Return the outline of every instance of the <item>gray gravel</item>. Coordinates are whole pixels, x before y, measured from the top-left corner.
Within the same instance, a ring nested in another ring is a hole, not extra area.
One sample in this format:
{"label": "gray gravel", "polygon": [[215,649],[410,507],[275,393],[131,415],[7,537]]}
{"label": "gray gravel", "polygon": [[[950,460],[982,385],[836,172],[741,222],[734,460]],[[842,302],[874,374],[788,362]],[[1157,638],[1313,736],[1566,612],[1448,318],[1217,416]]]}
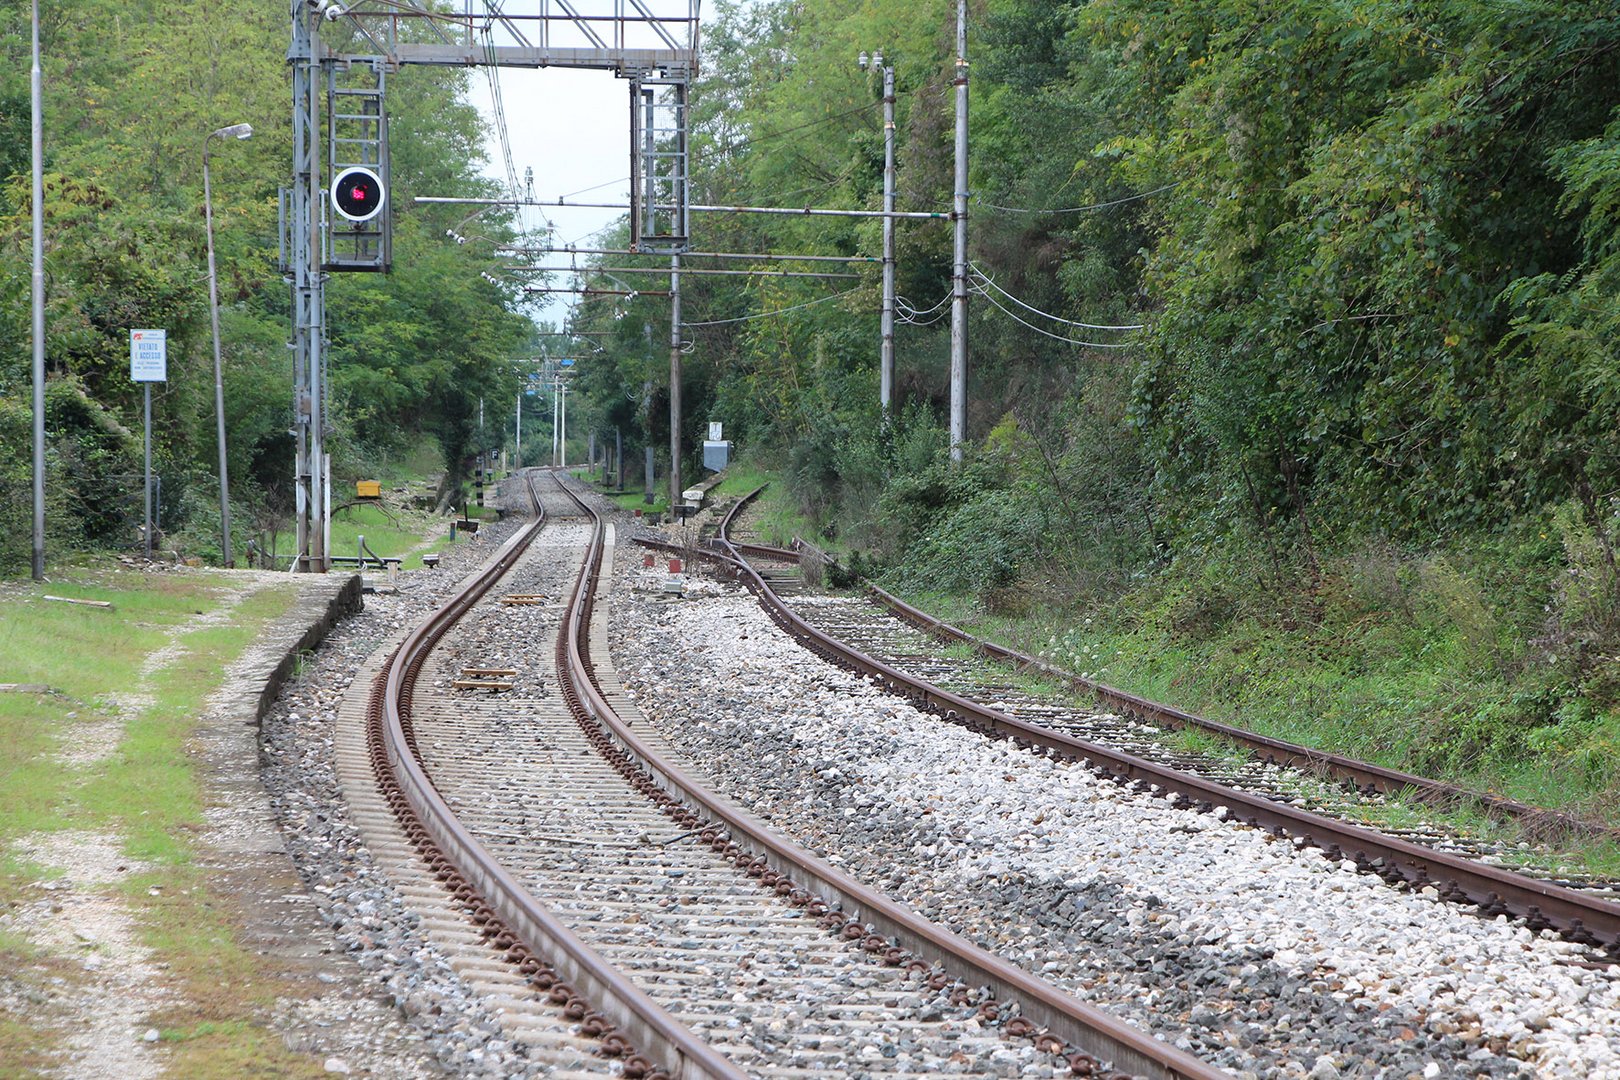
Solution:
{"label": "gray gravel", "polygon": [[648,598],[661,575],[640,568],[640,552],[621,547],[615,592],[613,648],[620,674],[656,726],[713,774],[718,787],[863,879],[1076,994],[1240,1074],[1270,1077],[1620,1077],[1620,977],[1580,966],[1583,948],[1497,920],[1480,920],[1426,895],[1402,892],[1294,844],[1100,780],[1078,764],[1055,762],[934,720],[791,644],[746,593],[707,583],[676,604]]}
{"label": "gray gravel", "polygon": [[417,918],[374,865],[346,814],[333,764],[334,731],[339,707],[355,671],[382,644],[422,618],[518,527],[516,521],[482,528],[475,537],[464,537],[446,552],[438,569],[403,573],[398,595],[367,595],[365,610],[337,627],[264,719],[261,740],[263,775],[289,850],[339,943],[378,981],[383,999],[399,1009],[422,1038],[425,1047],[448,1073],[458,1076],[526,1077],[542,1074],[526,1057],[523,1045],[507,1042],[498,1022],[417,927]]}

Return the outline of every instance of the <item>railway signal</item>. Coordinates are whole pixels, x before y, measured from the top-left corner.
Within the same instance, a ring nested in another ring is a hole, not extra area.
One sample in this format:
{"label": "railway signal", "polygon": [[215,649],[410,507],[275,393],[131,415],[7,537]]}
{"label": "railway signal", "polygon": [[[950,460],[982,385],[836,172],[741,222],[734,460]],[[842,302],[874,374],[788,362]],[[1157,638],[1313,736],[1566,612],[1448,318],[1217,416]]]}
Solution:
{"label": "railway signal", "polygon": [[379,176],[367,167],[350,167],[339,173],[333,181],[331,188],[331,199],[336,212],[350,221],[361,222],[369,221],[381,211],[386,201],[386,190]]}

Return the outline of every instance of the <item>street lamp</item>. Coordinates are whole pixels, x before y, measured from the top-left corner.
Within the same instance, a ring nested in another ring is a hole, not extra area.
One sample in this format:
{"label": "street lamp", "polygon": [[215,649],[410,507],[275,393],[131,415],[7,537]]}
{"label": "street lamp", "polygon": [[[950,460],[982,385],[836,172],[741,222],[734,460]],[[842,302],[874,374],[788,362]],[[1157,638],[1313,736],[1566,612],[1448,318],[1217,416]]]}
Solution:
{"label": "street lamp", "polygon": [[203,151],[203,172],[205,187],[205,226],[207,238],[208,273],[214,369],[214,378],[219,468],[222,550],[225,568],[234,568],[234,556],[231,542],[227,463],[227,451],[223,394],[217,287],[217,277],[213,236],[209,163],[210,142],[215,138],[248,139],[252,134],[251,124],[242,123],[215,130],[205,137]]}

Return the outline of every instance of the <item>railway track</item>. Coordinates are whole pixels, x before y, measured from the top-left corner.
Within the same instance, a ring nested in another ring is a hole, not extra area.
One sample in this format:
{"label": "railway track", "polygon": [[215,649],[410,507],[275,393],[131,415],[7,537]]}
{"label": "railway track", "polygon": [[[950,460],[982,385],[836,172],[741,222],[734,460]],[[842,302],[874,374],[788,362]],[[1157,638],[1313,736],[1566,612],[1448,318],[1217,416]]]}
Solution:
{"label": "railway track", "polygon": [[[1003,679],[986,684],[982,670],[945,656],[919,625],[937,633],[941,624],[891,598],[879,598],[888,612],[865,602],[786,594],[777,587],[801,557],[800,552],[728,539],[738,515],[753,495],[737,501],[722,521],[717,541],[721,554],[738,568],[775,622],[813,652],[874,680],[937,716],[1039,752],[1080,759],[1122,784],[1163,794],[1175,805],[1226,815],[1317,846],[1333,860],[1346,860],[1398,887],[1433,891],[1486,917],[1510,916],[1536,932],[1552,928],[1571,940],[1606,951],[1611,961],[1620,957],[1620,900],[1613,883],[1531,876],[1506,870],[1495,850],[1425,825],[1379,832],[1354,822],[1367,801],[1380,799],[1392,776],[1423,782],[1371,766],[1335,774],[1342,761],[1283,743],[1273,747],[1272,759],[1244,763],[1168,751],[1139,709],[1135,716],[1051,704],[1031,697]],[[1311,764],[1307,774],[1278,762],[1275,752],[1286,749],[1289,760]],[[946,638],[979,644],[952,627]],[[1323,775],[1341,781],[1337,787],[1316,782]],[[898,609],[909,617],[910,625],[889,615]],[[1167,711],[1148,702],[1150,715]]]}
{"label": "railway track", "polygon": [[379,860],[399,874],[426,927],[454,950],[459,967],[499,1003],[507,1033],[531,1046],[531,1057],[562,1075],[601,1075],[606,1058],[625,1076],[854,1075],[1015,1075],[1041,1060],[1088,1074],[1117,1070],[1154,1077],[1214,1077],[1221,1073],[931,924],[773,832],[701,784],[625,696],[606,654],[604,592],[614,544],[602,521],[552,475],[538,485],[529,477],[537,517],[449,602],[376,662],[364,719],[338,749],[345,787]]}

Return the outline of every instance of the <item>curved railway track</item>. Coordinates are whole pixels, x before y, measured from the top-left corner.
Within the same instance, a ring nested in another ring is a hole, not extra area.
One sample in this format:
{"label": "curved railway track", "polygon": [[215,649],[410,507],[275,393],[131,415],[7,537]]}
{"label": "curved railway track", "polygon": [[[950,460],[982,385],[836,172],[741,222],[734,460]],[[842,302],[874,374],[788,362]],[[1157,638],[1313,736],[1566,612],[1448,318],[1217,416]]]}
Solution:
{"label": "curved railway track", "polygon": [[[911,700],[914,705],[941,718],[1042,753],[1083,760],[1115,781],[1167,795],[1176,807],[1214,811],[1321,848],[1331,859],[1351,859],[1358,868],[1403,888],[1434,888],[1442,899],[1474,907],[1482,917],[1510,916],[1534,931],[1552,929],[1573,941],[1607,950],[1610,960],[1620,958],[1620,904],[1604,893],[1528,876],[1483,861],[1295,806],[1298,792],[1267,783],[1249,791],[1238,785],[1245,777],[1226,775],[1224,784],[1145,755],[1149,740],[1126,739],[1123,746],[1100,742],[1095,716],[1078,723],[1054,714],[1073,710],[1034,709],[1032,719],[1014,713],[1005,702],[983,703],[940,685],[950,668],[927,656],[889,662],[842,638],[853,635],[854,627],[816,618],[809,603],[788,601],[772,583],[783,575],[757,565],[758,561],[798,562],[800,551],[732,541],[728,536],[741,510],[759,490],[734,503],[721,522],[715,555],[734,565],[775,622],[808,649]],[[1253,776],[1277,773],[1276,751],[1357,786],[1408,790],[1427,783],[1437,800],[1445,786],[1368,765],[1353,773],[1333,773],[1345,760],[1267,739],[1273,750],[1273,763],[1259,763]],[[1185,723],[1203,719],[1145,702],[1154,715],[1175,714]],[[944,626],[912,608],[901,613],[931,629]],[[1519,806],[1499,799],[1504,814],[1519,812]],[[978,643],[951,627],[946,637]],[[882,602],[893,611],[904,607],[891,598]],[[1143,700],[1127,696],[1122,709]]]}
{"label": "curved railway track", "polygon": [[[903,908],[778,835],[697,781],[624,696],[605,653],[605,622],[595,606],[612,544],[600,518],[553,476],[556,491],[540,494],[531,475],[526,480],[537,516],[447,603],[408,635],[380,667],[370,696],[366,748],[370,767],[416,863],[439,884],[415,889],[443,921],[460,912],[471,924],[451,929],[470,948],[483,941],[515,1035],[572,1055],[568,1073],[601,1073],[579,1053],[579,1036],[595,1039],[600,1055],[621,1059],[623,1076],[815,1075],[898,1072],[913,1075],[1016,1072],[1035,1055],[1090,1075],[1112,1069],[1153,1077],[1213,1078],[1220,1072],[1074,998]],[[456,691],[457,671],[467,671],[496,686]],[[551,1009],[553,1035],[524,1009]],[[498,583],[514,591],[500,607],[488,599]],[[555,646],[533,645],[555,632]]]}

